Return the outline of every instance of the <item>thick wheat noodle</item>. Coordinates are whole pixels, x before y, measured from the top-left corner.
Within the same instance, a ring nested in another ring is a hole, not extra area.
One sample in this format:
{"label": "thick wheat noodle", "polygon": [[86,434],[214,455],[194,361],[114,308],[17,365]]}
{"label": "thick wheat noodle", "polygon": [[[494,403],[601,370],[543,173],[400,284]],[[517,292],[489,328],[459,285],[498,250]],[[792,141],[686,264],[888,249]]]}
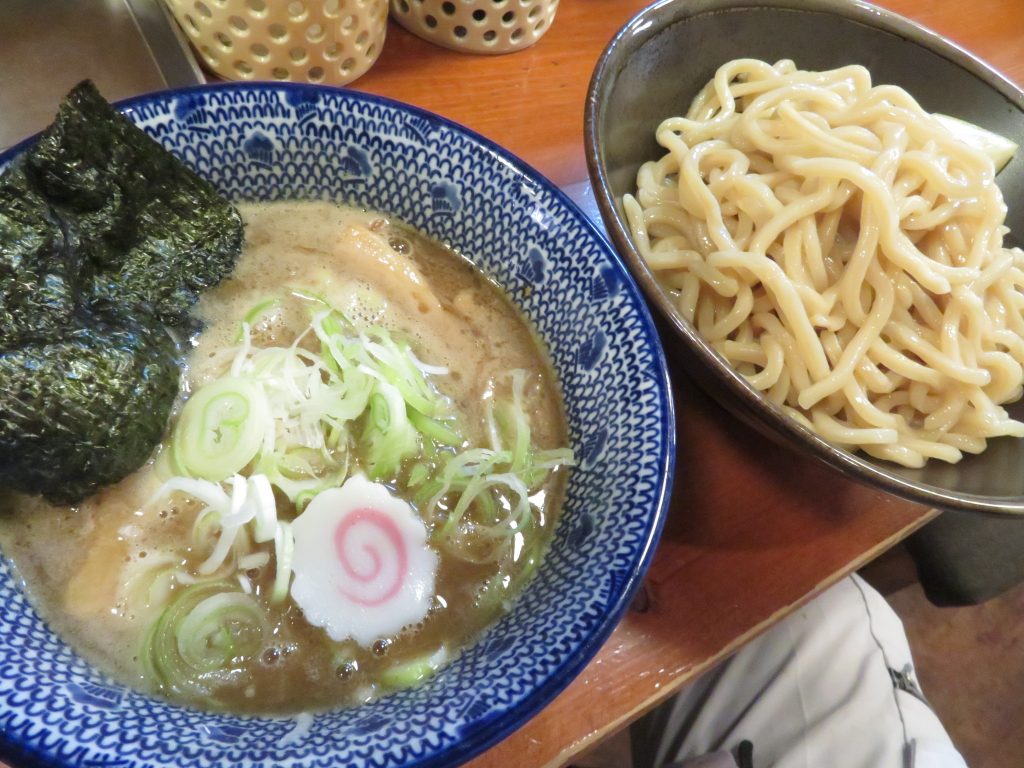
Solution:
{"label": "thick wheat noodle", "polygon": [[826,72],[799,71],[788,59],[774,64],[743,58],[725,64],[695,98],[687,115],[664,120],[655,136],[667,153],[638,171],[636,195],[622,201],[637,248],[696,330],[754,386],[830,442],[909,466],[922,466],[929,457],[953,462],[984,449],[988,437],[1024,435],[1024,424],[1010,418],[1002,405],[1021,397],[1024,371],[1024,252],[1003,247],[1005,207],[990,158],[960,141],[897,86],[873,86],[867,69],[854,65]]}

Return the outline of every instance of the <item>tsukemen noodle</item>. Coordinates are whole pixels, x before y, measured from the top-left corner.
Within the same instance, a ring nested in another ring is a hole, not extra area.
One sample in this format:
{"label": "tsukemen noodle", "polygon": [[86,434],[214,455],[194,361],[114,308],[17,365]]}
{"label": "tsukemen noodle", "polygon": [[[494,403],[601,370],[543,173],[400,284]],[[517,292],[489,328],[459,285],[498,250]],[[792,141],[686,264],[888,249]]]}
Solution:
{"label": "tsukemen noodle", "polygon": [[622,201],[637,248],[683,315],[715,350],[756,389],[830,442],[906,466],[920,467],[929,459],[958,462],[965,453],[981,453],[990,437],[1024,437],[1024,424],[1010,417],[1003,405],[1021,397],[1024,366],[1024,251],[1004,246],[1006,206],[994,178],[1013,143],[950,117],[929,114],[902,88],[872,82],[870,71],[857,64],[822,72],[800,70],[793,62],[740,59],[723,64],[683,115],[663,120],[655,134],[666,154],[640,167],[636,195]]}

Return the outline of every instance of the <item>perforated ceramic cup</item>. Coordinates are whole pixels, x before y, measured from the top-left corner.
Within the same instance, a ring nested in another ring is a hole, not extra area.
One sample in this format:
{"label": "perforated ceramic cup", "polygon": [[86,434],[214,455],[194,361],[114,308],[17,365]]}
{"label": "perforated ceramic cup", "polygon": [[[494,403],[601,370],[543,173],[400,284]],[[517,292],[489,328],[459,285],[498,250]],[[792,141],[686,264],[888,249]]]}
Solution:
{"label": "perforated ceramic cup", "polygon": [[512,52],[532,45],[548,30],[554,19],[559,0],[391,0],[392,17],[406,29],[431,42],[460,51],[496,54]]}
{"label": "perforated ceramic cup", "polygon": [[164,0],[207,67],[219,76],[235,80],[278,80],[342,85],[351,82],[366,72],[377,59],[385,40],[388,12],[387,0]]}

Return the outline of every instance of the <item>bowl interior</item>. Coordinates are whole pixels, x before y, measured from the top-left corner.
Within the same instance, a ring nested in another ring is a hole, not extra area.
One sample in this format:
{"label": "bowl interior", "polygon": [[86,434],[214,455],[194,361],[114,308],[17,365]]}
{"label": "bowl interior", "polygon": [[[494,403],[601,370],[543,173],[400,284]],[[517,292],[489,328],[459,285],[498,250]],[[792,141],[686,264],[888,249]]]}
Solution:
{"label": "bowl interior", "polygon": [[[433,115],[373,96],[311,86],[257,84],[218,86],[145,96],[122,105],[128,115],[232,198],[264,200],[287,198],[332,199],[387,212],[456,247],[500,283],[532,322],[549,351],[563,388],[572,444],[581,463],[571,475],[562,517],[544,565],[513,609],[475,645],[423,687],[395,694],[357,709],[289,719],[245,718],[202,713],[158,701],[111,683],[76,656],[35,615],[21,593],[9,563],[0,558],[0,754],[21,764],[149,766],[212,765],[274,766],[427,766],[456,764],[509,733],[550,700],[590,658],[614,627],[653,551],[667,502],[675,452],[672,407],[661,346],[644,303],[622,262],[580,212],[548,182],[491,143]],[[18,151],[0,157],[0,169]]]}
{"label": "bowl interior", "polygon": [[[966,457],[955,466],[934,460],[918,471],[837,449],[795,423],[759,395],[698,337],[665,297],[631,242],[619,202],[625,193],[634,191],[639,165],[664,154],[653,135],[662,119],[685,113],[693,97],[723,63],[735,58],[793,59],[801,69],[828,69],[856,62],[869,68],[875,83],[891,83],[907,89],[927,110],[943,112],[975,123],[1024,145],[1024,95],[1005,79],[939,37],[889,13],[858,2],[775,0],[685,0],[667,0],[640,13],[612,42],[595,74],[588,103],[588,152],[595,189],[608,229],[650,299],[669,321],[699,381],[749,421],[858,478],[916,500],[945,507],[1002,512],[1024,512],[1024,441],[1008,438],[992,440],[984,454]],[[1009,207],[1010,244],[1024,244],[1024,158],[1017,156],[997,178]],[[1008,407],[1014,418],[1024,418],[1024,401]]]}

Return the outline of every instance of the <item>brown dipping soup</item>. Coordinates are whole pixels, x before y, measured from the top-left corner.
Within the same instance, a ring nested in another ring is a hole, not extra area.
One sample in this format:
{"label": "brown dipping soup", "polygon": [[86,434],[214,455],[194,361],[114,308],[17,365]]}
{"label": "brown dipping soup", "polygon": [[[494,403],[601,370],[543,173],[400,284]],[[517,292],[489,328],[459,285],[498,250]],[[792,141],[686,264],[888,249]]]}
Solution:
{"label": "brown dipping soup", "polygon": [[[514,504],[496,491],[495,509],[470,507],[455,545],[437,545],[437,538],[457,499],[449,497],[428,512],[424,492],[455,448],[403,460],[398,471],[380,481],[418,516],[438,560],[433,592],[424,618],[365,643],[333,639],[324,627],[313,625],[291,595],[276,604],[271,599],[279,558],[274,542],[258,543],[246,532],[214,578],[196,574],[211,552],[196,541],[216,542],[216,523],[197,538],[195,520],[206,504],[181,492],[152,496],[174,470],[166,441],[140,471],[72,508],[51,507],[40,499],[13,496],[0,501],[0,547],[14,563],[39,613],[81,655],[120,682],[194,706],[243,713],[284,714],[355,705],[418,682],[454,657],[504,611],[532,574],[549,541],[564,491],[566,470],[559,466],[532,477],[528,522],[505,539],[473,539],[491,516]],[[232,276],[204,294],[195,312],[204,322],[184,365],[182,393],[169,432],[189,395],[224,374],[238,355],[241,320],[270,295],[277,302],[252,320],[250,341],[253,349],[292,346],[317,354],[317,338],[305,329],[324,300],[358,325],[374,325],[409,343],[417,359],[434,371],[427,378],[449,402],[469,451],[491,446],[494,422],[488,403],[510,400],[517,370],[533,448],[540,452],[568,445],[559,387],[543,346],[529,325],[499,288],[455,252],[384,216],[315,201],[241,205],[248,242]],[[186,685],[153,675],[147,660],[157,623],[195,582],[215,584],[262,610],[265,624],[254,639],[251,629],[229,619],[202,644],[244,648],[213,673],[202,673]],[[303,507],[275,485],[278,518],[292,521]],[[355,446],[347,474],[364,470]],[[348,439],[358,444],[361,422],[355,422]]]}

